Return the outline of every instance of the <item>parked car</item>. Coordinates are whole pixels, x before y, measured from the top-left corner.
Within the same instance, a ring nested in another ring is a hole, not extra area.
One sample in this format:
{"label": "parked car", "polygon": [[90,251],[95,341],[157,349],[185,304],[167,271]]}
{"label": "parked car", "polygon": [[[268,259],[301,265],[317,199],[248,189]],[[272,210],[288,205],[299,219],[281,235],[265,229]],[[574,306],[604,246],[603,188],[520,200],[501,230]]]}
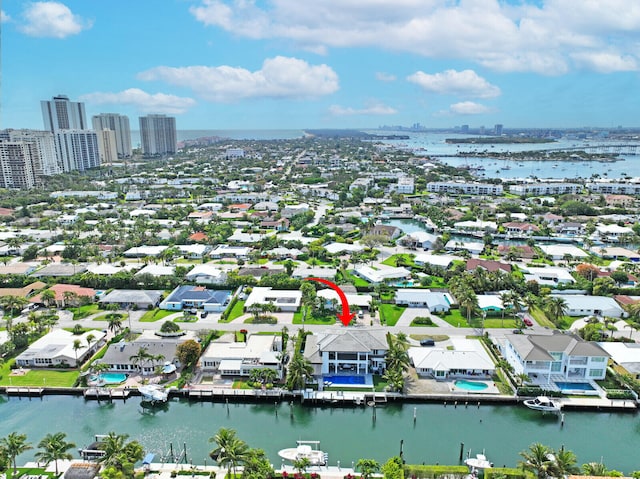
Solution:
{"label": "parked car", "polygon": [[520,329],[515,329],[511,332],[514,334],[524,334],[522,330]]}
{"label": "parked car", "polygon": [[435,341],[432,339],[423,339],[421,340],[420,341],[420,345],[423,346],[435,346]]}
{"label": "parked car", "polygon": [[208,311],[203,311],[200,316],[202,318],[206,318],[208,315]]}
{"label": "parked car", "polygon": [[523,321],[525,325],[529,327],[533,326],[533,322],[528,318],[524,318]]}

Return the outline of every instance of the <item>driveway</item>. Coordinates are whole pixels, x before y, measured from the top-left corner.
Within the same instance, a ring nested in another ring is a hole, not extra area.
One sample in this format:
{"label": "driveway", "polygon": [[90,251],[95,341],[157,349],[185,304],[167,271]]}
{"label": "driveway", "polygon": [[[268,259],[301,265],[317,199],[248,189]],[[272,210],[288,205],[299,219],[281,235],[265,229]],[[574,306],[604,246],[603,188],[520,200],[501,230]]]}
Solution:
{"label": "driveway", "polygon": [[396,328],[408,328],[413,320],[417,317],[427,317],[431,318],[436,325],[441,326],[447,327],[450,325],[448,323],[434,315],[431,314],[428,308],[407,308],[402,314],[398,320],[396,324]]}

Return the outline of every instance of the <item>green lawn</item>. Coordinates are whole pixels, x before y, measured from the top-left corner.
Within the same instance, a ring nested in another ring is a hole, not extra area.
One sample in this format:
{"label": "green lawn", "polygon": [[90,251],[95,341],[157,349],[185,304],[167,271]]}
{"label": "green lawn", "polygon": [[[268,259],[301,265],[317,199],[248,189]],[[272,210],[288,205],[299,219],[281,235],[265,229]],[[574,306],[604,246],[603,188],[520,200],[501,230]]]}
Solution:
{"label": "green lawn", "polygon": [[10,370],[10,365],[15,361],[9,361],[4,364],[0,370],[0,385],[5,386],[13,386],[36,387],[48,386],[53,387],[72,387],[80,373],[76,370],[40,370],[32,369],[23,376],[9,376]]}
{"label": "green lawn", "polygon": [[15,476],[13,476],[13,468],[9,467],[6,472],[7,479],[11,479],[13,478],[17,479],[24,476],[37,475],[43,476],[41,475],[47,476],[51,478],[55,478],[55,472],[45,472],[45,468],[30,468],[18,467],[17,472]]}
{"label": "green lawn", "polygon": [[397,261],[400,257],[404,260],[404,264],[409,268],[416,266],[409,254],[401,253],[403,254],[395,254],[384,260],[382,263],[388,266],[396,267]]}
{"label": "green lawn", "polygon": [[155,309],[148,311],[141,317],[140,322],[154,322],[162,319],[168,316],[176,313],[176,311],[172,311],[159,309]]}
{"label": "green lawn", "polygon": [[[459,309],[451,309],[448,314],[441,318],[454,327],[461,327],[465,328],[467,327],[478,328],[482,327],[482,318],[473,316],[471,318],[469,323],[465,315],[464,317]],[[513,329],[517,327],[516,319],[505,317],[504,321],[501,317],[491,317],[489,318],[485,318],[484,323],[484,328],[506,328]]]}
{"label": "green lawn", "polygon": [[564,316],[560,319],[558,328],[564,330],[568,330],[574,322],[578,319],[581,319],[578,317]]}
{"label": "green lawn", "polygon": [[555,325],[548,319],[543,311],[537,306],[533,306],[529,311],[530,316],[540,325],[552,328],[555,328]]}
{"label": "green lawn", "polygon": [[298,312],[294,313],[292,324],[301,324],[324,325],[330,325],[335,324],[337,320],[337,316],[333,313],[323,316],[313,316],[308,309],[304,322],[302,320],[304,308],[300,308]]}
{"label": "green lawn", "polygon": [[73,314],[73,320],[78,320],[83,319],[91,315],[95,314],[99,312],[99,304],[90,304],[74,308],[68,308]]}
{"label": "green lawn", "polygon": [[244,307],[245,301],[237,300],[234,305],[227,318],[223,319],[221,318],[219,322],[227,323],[232,321],[236,319],[244,314]]}
{"label": "green lawn", "polygon": [[384,324],[391,326],[395,326],[398,320],[404,311],[405,311],[406,307],[398,306],[394,304],[388,304],[384,303],[379,306],[380,313],[380,317],[384,319]]}
{"label": "green lawn", "polygon": [[354,286],[359,287],[368,287],[372,286],[370,283],[363,279],[355,275],[350,272],[346,272],[346,280],[351,282]]}

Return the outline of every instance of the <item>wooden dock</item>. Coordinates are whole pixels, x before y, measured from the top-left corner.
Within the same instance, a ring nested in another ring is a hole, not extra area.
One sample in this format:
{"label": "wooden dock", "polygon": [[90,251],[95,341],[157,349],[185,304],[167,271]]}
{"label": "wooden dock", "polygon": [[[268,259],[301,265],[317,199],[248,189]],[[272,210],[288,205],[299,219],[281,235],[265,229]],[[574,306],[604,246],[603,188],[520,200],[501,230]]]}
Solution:
{"label": "wooden dock", "polygon": [[12,396],[40,397],[43,396],[44,388],[32,387],[7,387],[6,390],[7,395]]}
{"label": "wooden dock", "polygon": [[130,394],[130,390],[126,389],[114,388],[99,388],[95,387],[85,389],[83,395],[85,399],[94,400],[101,400],[103,399],[108,400],[119,399],[126,400]]}

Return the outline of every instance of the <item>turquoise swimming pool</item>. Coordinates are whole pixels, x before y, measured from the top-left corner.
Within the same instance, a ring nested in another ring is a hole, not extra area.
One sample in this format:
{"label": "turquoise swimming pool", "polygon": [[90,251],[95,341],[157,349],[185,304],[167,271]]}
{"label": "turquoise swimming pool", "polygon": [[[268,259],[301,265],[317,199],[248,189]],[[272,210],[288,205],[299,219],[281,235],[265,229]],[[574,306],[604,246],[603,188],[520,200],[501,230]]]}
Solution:
{"label": "turquoise swimming pool", "polygon": [[457,380],[453,383],[457,388],[469,391],[482,391],[488,388],[488,385],[482,382],[472,381],[461,380]]}
{"label": "turquoise swimming pool", "polygon": [[119,384],[127,380],[127,375],[122,373],[106,373],[102,373],[98,375],[94,375],[90,377],[90,380],[96,382],[101,382],[107,384]]}

